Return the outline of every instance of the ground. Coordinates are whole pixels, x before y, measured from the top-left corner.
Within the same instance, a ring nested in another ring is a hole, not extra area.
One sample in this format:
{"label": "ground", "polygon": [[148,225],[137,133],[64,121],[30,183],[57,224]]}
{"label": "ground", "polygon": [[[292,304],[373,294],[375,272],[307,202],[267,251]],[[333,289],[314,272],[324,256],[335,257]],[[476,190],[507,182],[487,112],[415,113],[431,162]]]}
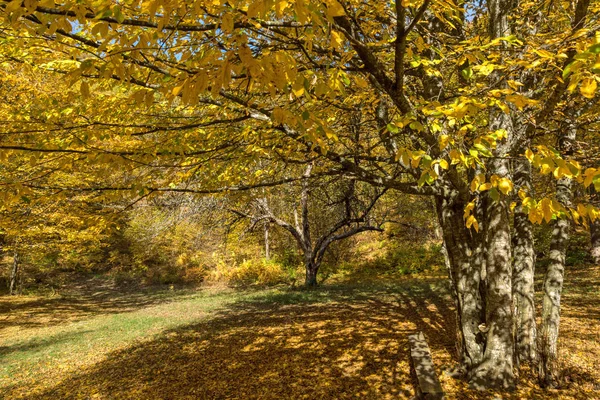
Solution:
{"label": "ground", "polygon": [[431,348],[435,365],[448,399],[531,398],[600,399],[600,267],[568,270],[561,327],[562,388],[543,392],[526,373],[522,373],[518,391],[513,394],[470,392],[465,384],[443,373],[454,366],[454,312],[443,274],[357,283],[337,281],[311,291],[291,290],[285,287],[236,289],[213,287],[196,289],[152,288],[122,290],[98,278],[59,294],[42,296],[0,297],[0,398],[13,399],[226,399],[351,399],[408,399],[415,395],[409,371],[407,335],[416,331],[424,331]]}

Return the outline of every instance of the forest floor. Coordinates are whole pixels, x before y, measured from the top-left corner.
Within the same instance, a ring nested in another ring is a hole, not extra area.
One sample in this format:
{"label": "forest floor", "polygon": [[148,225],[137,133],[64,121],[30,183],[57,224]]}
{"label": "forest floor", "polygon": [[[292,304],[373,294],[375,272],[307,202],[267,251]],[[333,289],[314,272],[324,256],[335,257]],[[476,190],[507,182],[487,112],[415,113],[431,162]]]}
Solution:
{"label": "forest floor", "polygon": [[407,335],[421,329],[427,336],[435,364],[448,399],[533,398],[600,399],[600,267],[567,271],[560,345],[562,369],[562,388],[546,391],[539,389],[528,373],[522,373],[518,391],[511,394],[475,392],[443,372],[454,366],[454,312],[443,275],[368,281],[359,284],[351,281],[330,282],[313,291],[292,290],[284,287],[235,289],[214,287],[190,289],[149,288],[123,291],[98,277],[55,295],[0,297],[0,398],[7,399],[253,399],[342,399],[349,398],[386,399],[410,399],[414,394],[409,368]]}

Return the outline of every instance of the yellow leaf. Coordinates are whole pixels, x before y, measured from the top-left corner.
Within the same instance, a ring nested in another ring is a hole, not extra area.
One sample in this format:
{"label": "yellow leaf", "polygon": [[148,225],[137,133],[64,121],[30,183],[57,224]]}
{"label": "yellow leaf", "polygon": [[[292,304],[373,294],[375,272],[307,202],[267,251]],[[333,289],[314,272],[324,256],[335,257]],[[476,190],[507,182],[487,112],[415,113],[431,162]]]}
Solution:
{"label": "yellow leaf", "polygon": [[286,9],[289,3],[285,0],[283,0],[276,3],[276,14],[277,18],[282,18],[284,10]]}
{"label": "yellow leaf", "polygon": [[584,181],[584,185],[585,187],[589,187],[592,183],[597,171],[595,168],[587,168],[584,173],[585,178]]}
{"label": "yellow leaf", "polygon": [[578,204],[577,206],[577,210],[580,215],[585,216],[587,215],[587,211],[586,207],[581,204]]}
{"label": "yellow leaf", "polygon": [[581,217],[578,212],[574,209],[571,209],[571,213],[572,217],[575,222],[575,223],[579,223],[579,220]]}
{"label": "yellow leaf", "polygon": [[471,225],[477,232],[479,231],[479,227],[478,223],[476,219],[473,215],[471,215],[467,218],[466,222],[466,226],[467,228],[471,228]]}
{"label": "yellow leaf", "polygon": [[469,203],[468,203],[464,210],[464,213],[463,218],[465,218],[465,219],[469,216],[471,212],[474,208],[475,207],[475,203],[472,201]]}
{"label": "yellow leaf", "polygon": [[553,171],[555,167],[555,164],[551,157],[545,157],[545,158],[541,160],[541,167],[540,174],[545,175]]}
{"label": "yellow leaf", "polygon": [[473,192],[477,191],[479,184],[479,183],[477,179],[473,179],[473,180],[470,187],[471,192]]}
{"label": "yellow leaf", "polygon": [[521,189],[518,192],[519,199],[520,197],[522,201],[523,200],[527,197],[527,192],[525,190]]}
{"label": "yellow leaf", "polygon": [[536,223],[540,224],[543,220],[543,215],[539,209],[535,208],[531,208],[528,215],[529,219],[532,223]]}
{"label": "yellow leaf", "polygon": [[80,89],[81,93],[84,98],[88,98],[90,96],[90,92],[88,83],[86,81],[82,81],[80,85]]}
{"label": "yellow leaf", "polygon": [[402,152],[401,159],[403,166],[408,167],[410,163],[410,155],[409,153],[406,149]]}
{"label": "yellow leaf", "polygon": [[551,200],[547,198],[544,198],[540,203],[542,213],[544,218],[547,223],[551,221],[553,215],[553,211],[551,205]]}
{"label": "yellow leaf", "polygon": [[486,174],[480,173],[476,175],[471,184],[471,191],[475,191],[478,189],[479,185],[485,183],[486,178],[485,175]]}
{"label": "yellow leaf", "polygon": [[452,161],[452,164],[455,164],[460,162],[461,160],[461,154],[458,150],[452,149],[449,154],[450,157]]}
{"label": "yellow leaf", "polygon": [[529,105],[533,105],[537,103],[537,101],[526,97],[522,95],[518,94],[511,94],[513,95],[508,95],[506,96],[506,100],[514,104],[520,110],[522,110],[525,106]]}
{"label": "yellow leaf", "polygon": [[479,186],[478,190],[482,192],[488,190],[492,188],[492,183],[488,182]]}
{"label": "yellow leaf", "polygon": [[418,167],[422,157],[420,156],[415,157],[414,155],[413,155],[411,163],[412,168],[416,168]]}
{"label": "yellow leaf", "polygon": [[450,138],[449,135],[440,135],[439,140],[439,146],[440,150],[444,150],[447,146]]}
{"label": "yellow leaf", "polygon": [[587,78],[583,80],[583,81],[580,88],[580,91],[583,96],[590,99],[594,97],[596,89],[597,89],[597,83],[595,79],[593,78]]}
{"label": "yellow leaf", "polygon": [[175,96],[179,95],[179,94],[181,91],[183,87],[183,85],[179,86],[178,86],[174,88],[173,87],[172,94]]}
{"label": "yellow leaf", "polygon": [[513,190],[513,183],[507,178],[500,178],[499,182],[498,183],[498,188],[505,196]]}
{"label": "yellow leaf", "polygon": [[305,80],[304,76],[300,75],[298,75],[294,84],[292,87],[292,91],[296,97],[299,97],[303,95],[305,91],[305,87],[304,86]]}
{"label": "yellow leaf", "polygon": [[345,11],[341,4],[336,0],[328,0],[327,3],[327,15],[330,17],[336,17],[343,16],[345,15]]}
{"label": "yellow leaf", "polygon": [[226,33],[230,33],[233,31],[234,27],[233,15],[230,13],[226,13],[222,18],[221,25],[221,29]]}
{"label": "yellow leaf", "polygon": [[599,218],[600,214],[600,213],[597,208],[593,207],[592,205],[588,205],[586,209],[587,211],[587,213],[591,221],[594,222]]}
{"label": "yellow leaf", "polygon": [[439,163],[440,167],[445,170],[447,170],[449,167],[448,163],[445,159],[441,159]]}
{"label": "yellow leaf", "polygon": [[341,50],[343,42],[343,36],[339,33],[335,31],[331,31],[331,37],[330,46],[335,49],[340,50]]}

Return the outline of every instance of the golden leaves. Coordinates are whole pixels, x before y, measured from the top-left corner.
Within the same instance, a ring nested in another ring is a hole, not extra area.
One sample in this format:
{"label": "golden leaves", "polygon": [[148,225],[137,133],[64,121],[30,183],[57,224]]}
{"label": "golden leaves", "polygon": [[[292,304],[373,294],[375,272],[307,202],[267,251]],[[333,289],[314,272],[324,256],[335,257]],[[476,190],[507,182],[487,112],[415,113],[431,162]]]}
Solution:
{"label": "golden leaves", "polygon": [[488,190],[490,188],[486,188],[482,187],[482,186],[486,179],[484,174],[477,174],[473,180],[472,181],[470,187],[471,192],[482,191]]}
{"label": "golden leaves", "polygon": [[88,81],[82,81],[80,84],[80,90],[83,97],[84,98],[89,98],[90,96],[90,91],[89,84],[86,82]]}
{"label": "golden leaves", "polygon": [[[471,192],[482,192],[490,190],[494,188],[498,189],[500,193],[506,195],[510,194],[514,190],[514,186],[511,180],[505,177],[500,177],[495,174],[491,176],[489,181],[486,183],[486,178],[484,174],[480,173],[475,176],[475,178],[471,181],[470,188]],[[490,194],[490,196],[495,197],[497,196],[497,191],[496,194]]]}
{"label": "golden leaves", "polygon": [[509,102],[513,103],[519,110],[523,110],[526,106],[530,105],[533,106],[539,103],[539,101],[535,100],[519,94],[512,94],[506,96],[506,100]]}
{"label": "golden leaves", "polygon": [[475,202],[473,201],[469,203],[465,206],[463,218],[465,221],[466,227],[470,229],[472,226],[478,233],[479,229],[479,225],[477,220],[473,214],[472,213],[475,207]]}
{"label": "golden leaves", "polygon": [[559,179],[563,177],[580,179],[582,168],[579,162],[573,159],[567,160],[563,159],[557,151],[544,145],[536,146],[538,153],[536,154],[530,149],[525,150],[525,156],[534,167],[539,168],[539,170],[542,175],[546,175],[552,173],[555,178]]}
{"label": "golden leaves", "polygon": [[503,177],[498,180],[497,185],[498,189],[505,195],[508,195],[513,190],[514,186],[511,180]]}
{"label": "golden leaves", "polygon": [[288,1],[286,0],[280,0],[275,3],[275,9],[277,18],[281,18],[284,16],[284,12],[289,5]]}
{"label": "golden leaves", "polygon": [[327,16],[332,17],[336,17],[343,16],[346,14],[344,9],[342,5],[336,0],[328,0],[326,1],[327,11]]}
{"label": "golden leaves", "polygon": [[469,228],[473,227],[478,233],[479,231],[479,226],[478,222],[474,216],[472,215],[471,215],[467,218],[466,223],[466,227]]}
{"label": "golden leaves", "polygon": [[344,40],[344,38],[342,34],[334,30],[331,31],[330,42],[330,47],[336,50],[341,51]]}
{"label": "golden leaves", "polygon": [[586,169],[584,173],[582,175],[583,179],[583,183],[585,187],[589,187],[593,183],[596,189],[596,190],[600,191],[600,169],[599,169],[591,167]]}
{"label": "golden leaves", "polygon": [[585,79],[584,79],[580,87],[580,91],[583,96],[587,98],[592,99],[595,95],[595,94],[597,87],[597,83],[595,78],[594,77],[590,77]]}
{"label": "golden leaves", "polygon": [[223,15],[221,22],[221,28],[223,32],[228,34],[233,32],[234,28],[234,21],[233,14],[229,13],[227,13]]}
{"label": "golden leaves", "polygon": [[440,152],[441,151],[444,150],[448,145],[450,141],[450,137],[451,136],[443,134],[445,135],[440,135],[438,139]]}

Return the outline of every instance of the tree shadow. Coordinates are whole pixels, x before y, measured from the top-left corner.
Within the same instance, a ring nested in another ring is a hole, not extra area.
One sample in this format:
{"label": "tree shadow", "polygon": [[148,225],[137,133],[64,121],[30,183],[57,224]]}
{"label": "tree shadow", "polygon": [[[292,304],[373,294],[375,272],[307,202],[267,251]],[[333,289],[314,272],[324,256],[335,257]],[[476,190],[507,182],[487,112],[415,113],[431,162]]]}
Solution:
{"label": "tree shadow", "polygon": [[[76,376],[70,376],[51,389],[24,395],[27,399],[84,398],[145,398],[160,399],[193,398],[202,399],[241,398],[281,399],[286,398],[372,398],[383,399],[411,398],[414,393],[408,365],[408,334],[427,326],[428,337],[432,338],[431,350],[444,351],[448,343],[436,339],[441,336],[447,336],[446,332],[439,332],[453,315],[447,316],[432,311],[432,303],[440,310],[451,311],[444,304],[447,300],[426,286],[411,293],[399,293],[400,288],[386,287],[368,290],[333,286],[314,291],[278,293],[239,302],[217,313],[210,320],[167,332],[158,339],[110,354],[107,359]],[[415,319],[428,319],[432,321],[415,323]],[[18,393],[12,392],[10,398],[18,397]],[[425,294],[428,299],[415,299]]]}
{"label": "tree shadow", "polygon": [[[34,387],[5,387],[4,398],[47,399],[97,398],[102,399],[230,399],[314,399],[331,398],[408,399],[414,396],[414,378],[410,375],[408,335],[420,331],[425,334],[433,356],[434,365],[449,399],[528,398],[553,398],[566,392],[547,393],[528,381],[521,381],[518,393],[478,392],[468,390],[465,383],[440,373],[457,360],[454,342],[456,321],[451,298],[443,280],[434,280],[409,283],[377,285],[331,285],[308,291],[297,290],[261,292],[214,312],[211,318],[195,324],[168,331],[157,338],[108,354],[104,360],[58,382],[40,382]],[[568,375],[578,382],[567,389],[576,398],[591,398],[578,385],[581,380],[592,388],[594,376],[577,368],[568,370]]]}

